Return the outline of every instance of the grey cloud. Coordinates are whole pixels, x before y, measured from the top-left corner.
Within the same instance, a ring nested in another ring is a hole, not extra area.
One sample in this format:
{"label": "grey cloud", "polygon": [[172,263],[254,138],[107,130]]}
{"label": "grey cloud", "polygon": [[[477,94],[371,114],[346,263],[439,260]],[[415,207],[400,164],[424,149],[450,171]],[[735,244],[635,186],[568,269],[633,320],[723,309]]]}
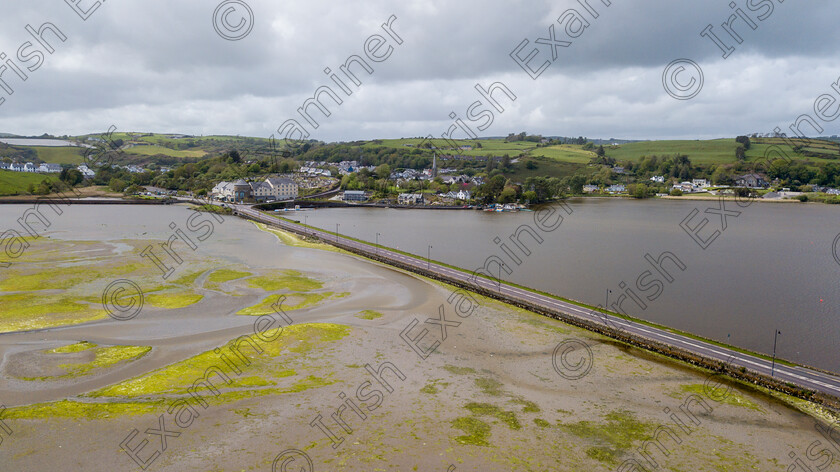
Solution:
{"label": "grey cloud", "polygon": [[[840,77],[836,50],[840,11],[826,0],[803,3],[773,1],[775,11],[753,30],[741,19],[734,25],[744,42],[738,46],[719,26],[733,13],[728,0],[692,1],[641,0],[636,2],[587,0],[600,17],[595,20],[578,1],[527,1],[361,0],[348,2],[247,0],[256,17],[251,35],[240,41],[226,41],[216,34],[211,20],[216,1],[129,0],[105,3],[85,22],[60,2],[13,0],[0,19],[0,50],[13,55],[22,42],[30,39],[23,26],[53,21],[68,37],[24,83],[8,70],[1,76],[15,91],[0,107],[0,131],[23,134],[92,132],[116,124],[122,129],[165,130],[202,134],[218,133],[268,136],[322,85],[332,85],[322,69],[336,69],[352,54],[363,54],[364,41],[393,13],[398,17],[395,28],[404,41],[386,62],[374,65],[374,76],[363,75],[364,85],[323,121],[313,138],[335,140],[439,134],[449,127],[451,110],[461,114],[476,98],[473,86],[503,80],[519,97],[485,134],[502,135],[515,131],[614,137],[714,137],[774,128],[808,111],[814,99]],[[591,24],[535,82],[508,55],[525,38],[539,50],[536,65],[549,58],[547,47],[534,44],[554,24],[559,38],[564,36],[556,18],[573,7]],[[672,100],[661,87],[661,72],[667,62],[680,57],[692,58],[703,67],[707,81],[703,92],[689,103]],[[737,49],[726,61],[712,41],[699,35],[707,25]],[[751,18],[758,18],[742,0],[735,3]],[[836,125],[828,123],[828,134],[836,133]]]}

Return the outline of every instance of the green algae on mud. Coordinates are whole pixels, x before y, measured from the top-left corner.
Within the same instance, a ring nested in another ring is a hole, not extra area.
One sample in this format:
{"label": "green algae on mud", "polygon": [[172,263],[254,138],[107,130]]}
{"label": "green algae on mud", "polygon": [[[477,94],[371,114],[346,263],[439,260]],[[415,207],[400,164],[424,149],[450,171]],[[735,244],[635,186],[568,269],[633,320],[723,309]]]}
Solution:
{"label": "green algae on mud", "polygon": [[365,310],[356,315],[357,319],[358,318],[366,320],[374,320],[380,318],[385,315],[381,313],[373,310]]}
{"label": "green algae on mud", "polygon": [[[341,298],[343,294],[336,295],[332,292],[321,292],[317,293],[295,294],[290,297],[283,295],[273,295],[266,298],[258,304],[241,310],[236,315],[253,316],[260,316],[273,314],[277,312],[277,306],[284,311],[292,311],[311,307],[317,305],[327,299],[332,298]],[[292,300],[295,304],[289,305],[285,304],[285,300]]]}
{"label": "green algae on mud", "polygon": [[503,385],[502,383],[494,379],[488,378],[479,378],[475,380],[476,386],[480,388],[484,394],[491,396],[500,396],[504,393],[502,389]]}
{"label": "green algae on mud", "polygon": [[82,341],[77,343],[64,346],[45,351],[46,354],[59,354],[80,352],[95,348],[98,346],[93,343],[86,341]]}
{"label": "green algae on mud", "polygon": [[[709,395],[705,384],[691,384],[689,385],[681,385],[680,388],[683,393],[694,394],[703,397],[707,397],[717,402],[733,406],[751,409],[762,413],[766,412],[756,404],[739,394],[734,389],[730,387],[725,395]],[[682,396],[674,391],[668,395],[675,398],[679,398]]]}
{"label": "green algae on mud", "polygon": [[299,235],[270,227],[262,223],[253,223],[261,230],[275,235],[284,245],[294,247],[318,249],[321,250],[346,254],[353,254],[349,252],[321,242],[315,242],[301,238]]}
{"label": "green algae on mud", "polygon": [[183,276],[173,281],[172,283],[178,285],[193,286],[197,279],[207,271],[197,271]]}
{"label": "green algae on mud", "polygon": [[[208,369],[222,365],[214,351],[207,351],[189,359],[79,397],[80,401],[67,400],[10,408],[4,418],[27,419],[71,418],[84,419],[107,419],[122,415],[140,415],[160,412],[177,397],[184,400],[189,399],[188,390],[193,387],[192,381],[204,378]],[[277,339],[268,343],[245,336],[261,346],[263,353],[248,349],[235,351],[249,359],[246,369],[250,375],[240,378],[231,375],[232,384],[219,385],[219,395],[207,395],[208,404],[217,405],[261,396],[297,393],[334,384],[331,373],[321,376],[309,375],[296,379],[287,386],[279,387],[274,380],[299,376],[296,371],[276,365],[272,359],[285,353],[305,354],[311,352],[321,344],[340,340],[349,335],[352,330],[348,327],[331,324],[305,324],[285,327]],[[73,352],[96,349],[95,345],[83,342],[57,349]],[[221,347],[228,348],[238,341],[233,340]],[[251,345],[246,342],[243,347]]]}
{"label": "green algae on mud", "polygon": [[517,417],[515,412],[502,410],[500,407],[487,403],[471,402],[464,406],[464,407],[476,416],[492,416],[502,421],[512,430],[517,430],[521,429],[521,425]]}
{"label": "green algae on mud", "polygon": [[605,422],[597,424],[589,421],[558,425],[561,429],[591,444],[585,451],[588,457],[613,466],[618,464],[621,457],[631,449],[636,442],[640,442],[648,438],[656,426],[651,423],[645,423],[638,420],[632,412],[620,410],[604,415]]}
{"label": "green algae on mud", "polygon": [[222,283],[223,283],[239,279],[253,275],[251,272],[238,271],[229,269],[219,269],[212,272],[205,280],[205,288],[212,289],[218,289]]}
{"label": "green algae on mud", "polygon": [[95,358],[92,362],[84,363],[72,363],[59,365],[59,367],[64,368],[67,372],[66,376],[79,376],[86,375],[92,371],[98,369],[103,369],[111,367],[123,362],[133,361],[141,358],[153,349],[149,346],[112,346],[108,347],[93,347]]}
{"label": "green algae on mud", "polygon": [[445,388],[451,384],[447,382],[443,382],[437,379],[430,382],[422,388],[420,389],[421,393],[435,395],[440,392],[439,386]]}
{"label": "green algae on mud", "polygon": [[8,408],[5,413],[4,419],[40,419],[63,418],[98,420],[108,419],[119,416],[153,414],[160,411],[164,406],[163,400],[152,402],[82,402],[69,400],[60,401]]}
{"label": "green algae on mud", "polygon": [[[223,386],[226,391],[234,390],[234,394],[243,394],[241,390],[272,385],[268,378],[274,379],[295,376],[295,372],[277,364],[271,360],[285,352],[306,353],[311,351],[320,343],[337,341],[350,334],[350,328],[331,324],[305,324],[285,327],[277,339],[267,343],[257,337],[257,335],[247,336],[233,340],[219,348],[233,351],[237,357],[241,355],[248,359],[247,369],[250,377],[241,378],[230,376],[231,381]],[[132,398],[162,395],[187,395],[194,379],[203,379],[208,370],[222,365],[218,354],[211,350],[185,360],[132,379],[99,390],[86,395],[92,397],[113,397]],[[254,346],[259,347],[263,352],[255,350]]]}
{"label": "green algae on mud", "polygon": [[175,309],[184,308],[195,304],[202,300],[205,296],[192,292],[177,292],[173,293],[157,293],[146,295],[144,300],[151,306],[167,309]]}
{"label": "green algae on mud", "polygon": [[324,286],[321,282],[305,276],[300,272],[293,270],[285,270],[282,275],[268,275],[249,278],[247,282],[250,287],[257,288],[267,291],[272,291],[287,290],[299,292],[303,292],[320,289]]}
{"label": "green algae on mud", "polygon": [[90,362],[71,362],[55,366],[63,370],[65,374],[37,377],[18,377],[23,380],[30,381],[52,381],[85,376],[99,370],[110,368],[124,362],[134,361],[146,355],[152,348],[148,346],[113,346],[101,347],[93,343],[84,341],[77,343],[44,351],[47,356],[65,356],[89,351],[93,358]]}
{"label": "green algae on mud", "polygon": [[484,446],[490,446],[488,439],[490,435],[491,429],[490,425],[474,417],[460,417],[451,421],[452,427],[462,431],[466,434],[452,438],[458,443],[467,445]]}
{"label": "green algae on mud", "polygon": [[107,318],[106,312],[101,308],[93,308],[92,303],[81,302],[75,297],[64,295],[41,295],[31,292],[0,296],[0,304],[3,308],[0,312],[0,332],[9,332],[40,329],[81,323]]}

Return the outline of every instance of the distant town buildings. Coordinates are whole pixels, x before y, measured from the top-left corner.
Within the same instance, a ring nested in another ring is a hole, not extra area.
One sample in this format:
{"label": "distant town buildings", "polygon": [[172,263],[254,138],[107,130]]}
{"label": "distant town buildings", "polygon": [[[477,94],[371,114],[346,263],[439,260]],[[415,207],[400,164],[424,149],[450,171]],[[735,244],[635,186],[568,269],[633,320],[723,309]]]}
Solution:
{"label": "distant town buildings", "polygon": [[470,191],[465,190],[461,190],[457,192],[452,191],[441,195],[444,198],[455,200],[467,201],[471,200],[472,196]]}
{"label": "distant town buildings", "polygon": [[95,175],[95,171],[94,171],[87,166],[83,164],[77,167],[77,170],[81,173],[84,178],[93,178]]}
{"label": "distant town buildings", "polygon": [[610,185],[606,190],[607,192],[611,194],[622,193],[626,192],[626,188],[625,185],[621,184]]}
{"label": "distant town buildings", "polygon": [[59,173],[63,170],[60,164],[48,163],[43,163],[38,167],[37,172],[42,173]]}
{"label": "distant town buildings", "polygon": [[753,174],[746,174],[736,177],[735,182],[736,187],[756,188],[766,188],[769,184],[766,179],[766,177],[760,174],[751,173]]}
{"label": "distant town buildings", "polygon": [[425,200],[423,194],[415,194],[403,193],[398,195],[398,204],[403,205],[421,205],[425,203]]}

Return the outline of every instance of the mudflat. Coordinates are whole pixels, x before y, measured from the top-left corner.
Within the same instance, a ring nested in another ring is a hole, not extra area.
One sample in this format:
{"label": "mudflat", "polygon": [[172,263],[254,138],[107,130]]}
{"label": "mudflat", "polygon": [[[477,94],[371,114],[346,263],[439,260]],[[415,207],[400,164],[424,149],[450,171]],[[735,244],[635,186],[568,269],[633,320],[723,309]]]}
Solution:
{"label": "mudflat", "polygon": [[[832,421],[830,414],[802,401],[739,384],[535,314],[282,233],[240,221],[234,231],[218,234],[231,247],[253,245],[259,253],[224,255],[214,245],[180,253],[185,261],[169,280],[138,254],[157,240],[132,237],[74,241],[71,234],[35,244],[0,278],[0,354],[0,399],[7,409],[3,413],[2,470],[246,470],[486,470],[697,470],[786,470],[799,459],[813,466],[833,459],[836,446],[814,428],[818,421]],[[110,318],[102,306],[101,295],[110,282],[129,278],[143,289],[144,309],[127,322]]]}

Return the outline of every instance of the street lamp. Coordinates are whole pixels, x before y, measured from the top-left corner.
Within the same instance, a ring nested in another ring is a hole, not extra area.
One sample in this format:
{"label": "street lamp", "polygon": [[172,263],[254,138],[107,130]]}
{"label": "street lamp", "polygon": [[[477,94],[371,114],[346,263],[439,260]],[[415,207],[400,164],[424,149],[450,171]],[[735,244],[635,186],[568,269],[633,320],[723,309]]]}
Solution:
{"label": "street lamp", "polygon": [[305,219],[304,225],[307,226],[309,225],[307,223],[308,219],[308,215],[304,215],[304,221]]}
{"label": "street lamp", "polygon": [[339,233],[339,229],[340,225],[339,223],[336,223],[336,242],[338,242]]}
{"label": "street lamp", "polygon": [[378,255],[378,249],[379,245],[378,243],[378,239],[380,235],[380,234],[378,231],[376,234],[376,241],[375,250],[375,254]]}
{"label": "street lamp", "polygon": [[609,310],[609,304],[608,302],[610,292],[611,294],[611,289],[607,289],[606,296],[605,305],[605,309],[608,310]]}
{"label": "street lamp", "polygon": [[427,261],[427,270],[430,270],[430,251],[433,246],[431,245],[428,246]]}
{"label": "street lamp", "polygon": [[779,334],[781,334],[780,330],[776,330],[774,334],[774,341],[773,356],[771,370],[771,377],[775,376],[774,375],[775,360],[776,354],[777,338]]}

